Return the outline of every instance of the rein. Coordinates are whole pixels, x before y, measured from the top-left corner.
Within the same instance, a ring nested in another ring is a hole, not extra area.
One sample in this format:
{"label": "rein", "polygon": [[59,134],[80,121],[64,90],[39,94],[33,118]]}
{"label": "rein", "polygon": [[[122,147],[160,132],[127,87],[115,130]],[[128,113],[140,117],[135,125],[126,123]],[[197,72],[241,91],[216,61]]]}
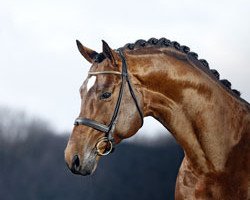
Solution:
{"label": "rein", "polygon": [[[110,154],[114,149],[115,144],[114,137],[114,133],[115,127],[117,123],[118,117],[118,115],[124,91],[125,84],[127,83],[129,88],[130,93],[134,101],[141,118],[141,127],[143,124],[143,114],[139,106],[139,104],[136,97],[130,80],[128,75],[126,59],[121,49],[118,50],[118,51],[122,61],[122,72],[112,71],[105,71],[89,72],[88,74],[91,76],[104,75],[109,74],[120,75],[122,80],[116,105],[110,122],[109,125],[107,125],[97,122],[97,121],[86,118],[77,118],[74,123],[75,126],[82,125],[84,125],[92,128],[103,133],[105,133],[105,136],[99,139],[96,145],[95,144],[96,151],[99,156],[104,156]],[[100,149],[102,143],[104,143],[108,144],[109,148],[104,151],[103,153]]]}

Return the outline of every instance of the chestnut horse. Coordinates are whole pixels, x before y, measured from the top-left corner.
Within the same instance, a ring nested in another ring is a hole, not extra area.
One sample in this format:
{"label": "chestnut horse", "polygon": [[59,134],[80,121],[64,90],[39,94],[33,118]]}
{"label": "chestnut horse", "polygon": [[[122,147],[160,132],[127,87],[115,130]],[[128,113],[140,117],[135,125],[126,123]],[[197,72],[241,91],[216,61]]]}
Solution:
{"label": "chestnut horse", "polygon": [[135,134],[143,124],[143,117],[152,116],[165,126],[183,148],[185,155],[178,174],[176,185],[175,199],[223,199],[246,200],[250,198],[250,105],[240,97],[240,93],[236,90],[232,90],[230,82],[226,80],[219,80],[219,73],[215,70],[210,70],[207,62],[202,59],[198,60],[198,55],[190,51],[188,47],[180,45],[176,42],[172,42],[164,38],[158,39],[152,38],[148,41],[142,40],[128,44],[116,50],[111,49],[107,43],[103,41],[103,53],[98,53],[84,46],[77,40],[77,46],[84,58],[92,64],[88,77],[80,88],[80,93],[82,102],[80,114],[77,119],[65,151],[65,161],[73,173],[84,175],[93,173],[101,156],[109,154],[113,149],[115,145]]}

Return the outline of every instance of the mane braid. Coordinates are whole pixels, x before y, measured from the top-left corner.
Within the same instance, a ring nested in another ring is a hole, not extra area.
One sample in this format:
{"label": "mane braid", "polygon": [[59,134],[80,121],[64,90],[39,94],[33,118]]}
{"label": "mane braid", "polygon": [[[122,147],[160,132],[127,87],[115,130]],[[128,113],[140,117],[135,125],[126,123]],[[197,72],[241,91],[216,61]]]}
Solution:
{"label": "mane braid", "polygon": [[130,51],[144,48],[149,47],[155,47],[162,48],[171,47],[178,51],[182,53],[184,53],[193,59],[197,60],[201,65],[207,69],[210,73],[211,74],[227,88],[235,95],[238,97],[240,97],[241,93],[237,90],[233,89],[231,89],[231,84],[228,80],[224,79],[220,80],[220,75],[218,71],[214,69],[210,69],[209,67],[209,63],[204,59],[198,59],[198,54],[190,51],[190,48],[184,45],[180,45],[178,42],[174,41],[170,41],[169,39],[163,38],[158,39],[154,38],[150,38],[148,41],[141,39],[138,40],[134,43],[129,43],[125,45],[126,46],[119,48],[121,49]]}

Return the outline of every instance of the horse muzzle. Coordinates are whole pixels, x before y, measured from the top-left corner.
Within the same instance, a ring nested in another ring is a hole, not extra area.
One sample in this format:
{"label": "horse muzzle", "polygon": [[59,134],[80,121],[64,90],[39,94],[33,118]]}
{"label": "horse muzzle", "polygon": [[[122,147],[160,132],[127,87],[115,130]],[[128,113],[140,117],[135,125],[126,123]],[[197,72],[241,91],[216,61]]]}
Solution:
{"label": "horse muzzle", "polygon": [[95,170],[97,165],[97,161],[96,161],[95,157],[91,156],[89,158],[81,160],[78,155],[75,155],[72,160],[71,163],[68,163],[66,160],[68,166],[72,173],[79,175],[85,176],[87,175],[91,175]]}

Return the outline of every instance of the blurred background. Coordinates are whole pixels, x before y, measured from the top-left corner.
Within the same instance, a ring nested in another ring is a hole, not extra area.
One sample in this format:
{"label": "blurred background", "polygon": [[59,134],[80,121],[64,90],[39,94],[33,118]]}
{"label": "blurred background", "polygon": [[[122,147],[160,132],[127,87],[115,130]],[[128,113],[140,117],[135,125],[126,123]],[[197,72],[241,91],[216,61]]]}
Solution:
{"label": "blurred background", "polygon": [[120,144],[113,153],[109,156],[102,158],[99,163],[96,171],[93,175],[85,177],[74,175],[68,170],[65,163],[63,154],[68,138],[65,134],[60,135],[55,133],[44,120],[31,118],[23,113],[4,108],[1,108],[0,113],[1,118],[0,123],[0,200],[100,200],[98,199],[106,200],[115,199],[119,200],[136,199],[150,200],[155,199],[173,199],[176,175],[183,155],[182,151],[172,138],[164,137],[152,140],[142,139]]}
{"label": "blurred background", "polygon": [[209,63],[211,68],[217,69],[221,75],[221,79],[225,78],[232,82],[232,87],[240,90],[245,100],[250,101],[250,85],[248,79],[250,72],[249,62],[250,42],[250,2],[246,0],[223,0],[219,1],[179,0],[172,1],[166,0],[144,1],[140,0],[114,1],[116,0],[98,1],[74,0],[70,1],[62,0],[25,0],[21,1],[13,0],[0,0],[0,200],[25,199],[87,199],[92,200],[101,199],[173,199],[175,180],[183,154],[182,150],[166,130],[157,122],[151,118],[146,118],[144,125],[137,135],[119,145],[114,154],[102,159],[95,174],[90,177],[81,177],[71,174],[64,163],[63,153],[74,120],[78,115],[80,108],[80,98],[78,90],[83,81],[86,77],[90,64],[85,61],[78,51],[75,43],[76,39],[80,40],[84,45],[97,51],[101,51],[101,40],[104,39],[112,48],[118,48],[129,42],[134,42],[138,39],[160,38],[165,37],[190,47],[192,51],[197,52],[200,58],[205,58]]}

